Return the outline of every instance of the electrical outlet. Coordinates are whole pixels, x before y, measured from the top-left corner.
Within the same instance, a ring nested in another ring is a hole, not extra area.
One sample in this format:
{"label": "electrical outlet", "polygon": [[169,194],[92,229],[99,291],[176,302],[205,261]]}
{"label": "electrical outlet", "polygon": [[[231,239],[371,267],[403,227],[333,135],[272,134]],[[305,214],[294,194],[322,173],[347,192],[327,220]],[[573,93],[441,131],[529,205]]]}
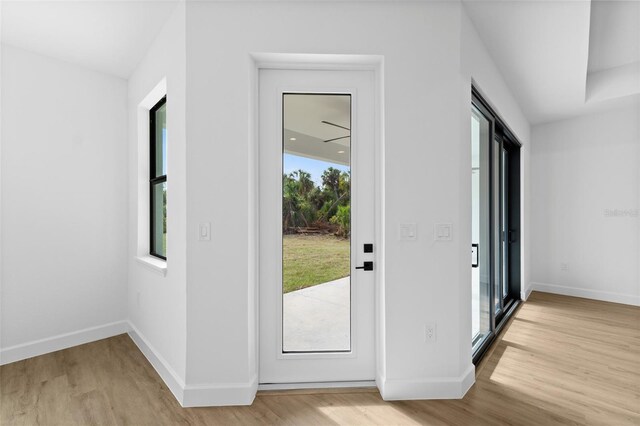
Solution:
{"label": "electrical outlet", "polygon": [[437,328],[436,323],[427,323],[425,326],[425,342],[430,343],[432,343],[436,341],[437,333]]}
{"label": "electrical outlet", "polygon": [[560,264],[560,270],[565,272],[569,270],[569,264],[565,262],[564,262]]}

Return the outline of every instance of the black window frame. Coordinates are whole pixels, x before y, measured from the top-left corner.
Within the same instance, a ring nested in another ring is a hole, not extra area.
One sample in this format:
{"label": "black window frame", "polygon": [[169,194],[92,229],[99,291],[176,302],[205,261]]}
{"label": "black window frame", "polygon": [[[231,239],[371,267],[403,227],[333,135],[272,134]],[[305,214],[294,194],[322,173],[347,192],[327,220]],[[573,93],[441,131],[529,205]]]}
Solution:
{"label": "black window frame", "polygon": [[149,114],[150,135],[149,139],[150,147],[149,151],[150,155],[149,159],[150,161],[149,190],[150,201],[149,206],[149,221],[150,225],[149,229],[150,233],[149,238],[149,249],[150,255],[159,258],[163,260],[167,259],[166,255],[159,254],[156,250],[154,238],[154,229],[155,225],[154,208],[155,203],[154,188],[157,184],[167,183],[167,175],[165,174],[156,177],[156,125],[156,112],[162,107],[166,105],[167,98],[164,96],[150,109]]}

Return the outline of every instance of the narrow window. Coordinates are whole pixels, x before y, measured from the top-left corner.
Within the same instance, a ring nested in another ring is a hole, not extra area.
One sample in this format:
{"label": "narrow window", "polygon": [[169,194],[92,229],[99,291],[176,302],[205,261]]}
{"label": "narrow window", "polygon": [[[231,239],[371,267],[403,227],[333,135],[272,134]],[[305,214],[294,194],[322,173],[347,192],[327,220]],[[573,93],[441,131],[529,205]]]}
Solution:
{"label": "narrow window", "polygon": [[167,192],[166,151],[167,145],[166,122],[166,96],[150,109],[150,254],[162,259],[166,259],[166,239],[167,231],[166,212]]}

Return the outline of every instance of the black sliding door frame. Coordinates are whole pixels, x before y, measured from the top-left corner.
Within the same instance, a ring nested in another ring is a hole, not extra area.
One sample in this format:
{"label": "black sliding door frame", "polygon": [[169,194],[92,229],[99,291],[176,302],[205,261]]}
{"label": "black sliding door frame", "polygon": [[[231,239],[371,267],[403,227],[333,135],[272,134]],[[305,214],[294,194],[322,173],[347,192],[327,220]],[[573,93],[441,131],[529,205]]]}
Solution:
{"label": "black sliding door frame", "polygon": [[473,362],[477,364],[520,303],[520,228],[521,224],[520,213],[520,143],[475,87],[472,87],[472,105],[478,110],[491,122],[489,162],[491,184],[489,186],[489,209],[490,221],[489,244],[491,250],[489,271],[491,279],[489,284],[490,316],[490,330],[481,343],[474,341]]}

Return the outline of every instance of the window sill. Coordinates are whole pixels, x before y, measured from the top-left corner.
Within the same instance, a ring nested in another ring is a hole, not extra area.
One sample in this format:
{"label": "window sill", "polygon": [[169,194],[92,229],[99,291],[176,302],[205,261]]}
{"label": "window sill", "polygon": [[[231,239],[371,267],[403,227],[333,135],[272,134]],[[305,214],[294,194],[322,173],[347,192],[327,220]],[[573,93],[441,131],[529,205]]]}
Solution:
{"label": "window sill", "polygon": [[148,255],[144,256],[136,257],[136,261],[141,265],[150,270],[164,277],[166,276],[167,270],[167,261]]}

